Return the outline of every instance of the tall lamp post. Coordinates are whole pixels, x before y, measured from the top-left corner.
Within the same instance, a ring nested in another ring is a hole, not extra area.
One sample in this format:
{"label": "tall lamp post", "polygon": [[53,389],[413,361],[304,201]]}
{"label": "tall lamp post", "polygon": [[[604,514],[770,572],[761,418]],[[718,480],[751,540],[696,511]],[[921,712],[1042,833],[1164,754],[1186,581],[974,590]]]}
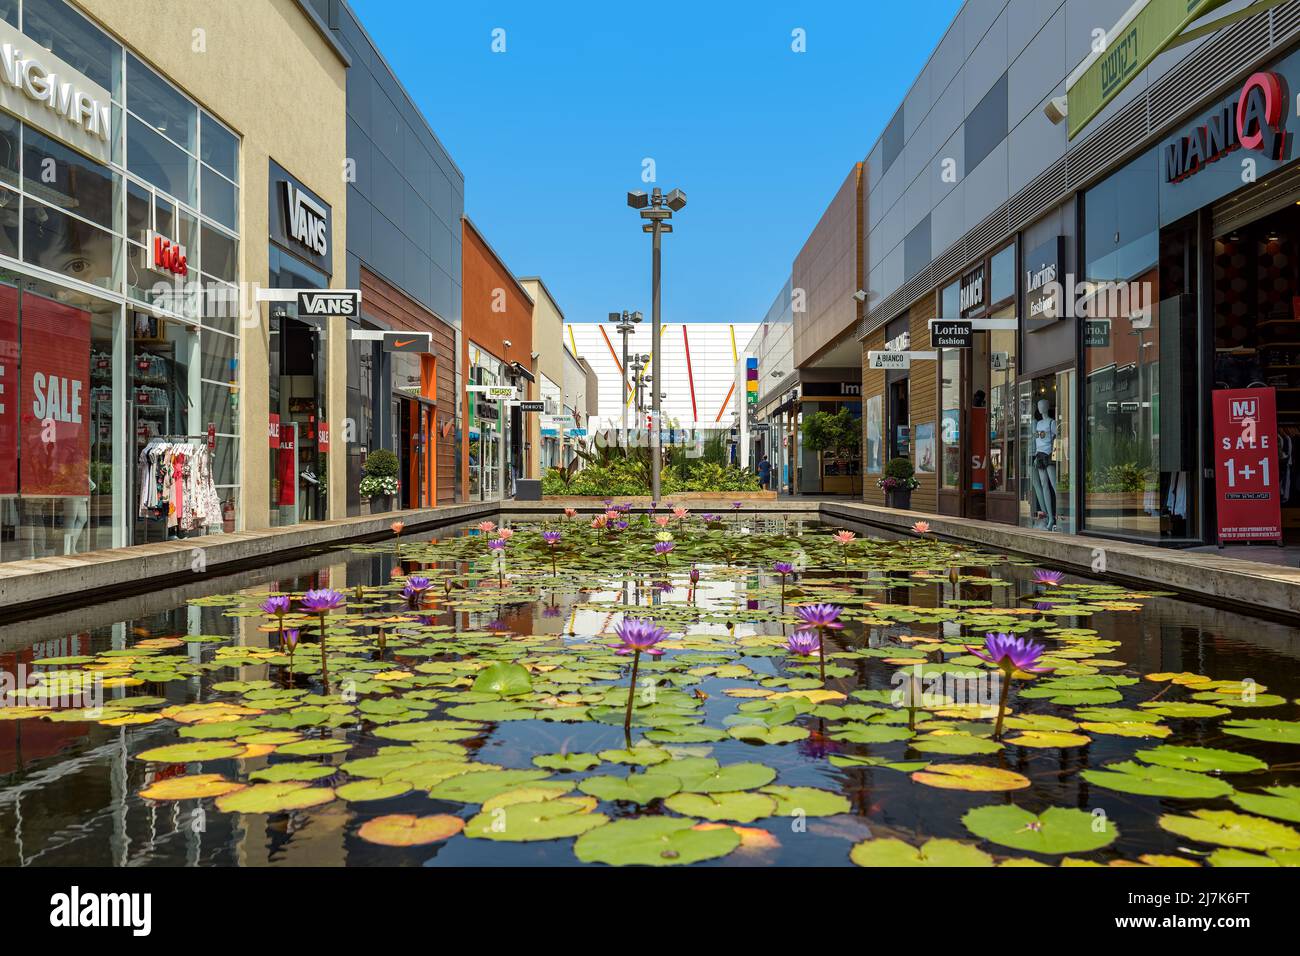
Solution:
{"label": "tall lamp post", "polygon": [[611,311],[608,315],[609,322],[616,323],[616,330],[622,335],[622,373],[623,389],[621,394],[622,404],[622,436],[619,444],[626,445],[628,424],[627,415],[629,382],[628,367],[628,338],[635,331],[636,325],[642,321],[643,317],[641,312],[629,312],[625,310],[621,313]]}
{"label": "tall lamp post", "polygon": [[672,232],[671,217],[686,206],[686,195],[682,190],[675,188],[665,195],[659,187],[654,187],[649,196],[643,191],[630,191],[627,195],[628,206],[638,210],[643,221],[643,231],[652,235],[652,407],[650,427],[651,435],[651,498],[656,501],[660,498],[660,473],[662,462],[660,413],[661,409],[660,372],[661,299],[660,292],[661,235]]}

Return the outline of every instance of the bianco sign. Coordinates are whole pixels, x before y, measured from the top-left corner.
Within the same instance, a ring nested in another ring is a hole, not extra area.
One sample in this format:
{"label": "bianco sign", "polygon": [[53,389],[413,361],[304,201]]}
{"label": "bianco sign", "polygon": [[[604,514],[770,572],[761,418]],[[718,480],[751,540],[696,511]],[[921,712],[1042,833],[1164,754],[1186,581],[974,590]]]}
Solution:
{"label": "bianco sign", "polygon": [[905,370],[910,369],[911,356],[909,352],[901,351],[869,351],[868,356],[871,368],[877,370]]}
{"label": "bianco sign", "polygon": [[4,21],[0,19],[0,107],[97,160],[106,162],[110,159],[112,129],[110,96],[107,91],[53,54]]}

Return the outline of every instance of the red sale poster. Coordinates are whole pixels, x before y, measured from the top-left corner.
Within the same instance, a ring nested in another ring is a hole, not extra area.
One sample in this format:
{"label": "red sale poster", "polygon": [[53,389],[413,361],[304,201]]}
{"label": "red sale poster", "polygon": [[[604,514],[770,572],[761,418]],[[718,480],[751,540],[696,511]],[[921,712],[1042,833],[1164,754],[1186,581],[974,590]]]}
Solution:
{"label": "red sale poster", "polygon": [[1278,540],[1282,538],[1278,476],[1276,394],[1273,388],[1213,390],[1213,406],[1218,534],[1219,542]]}
{"label": "red sale poster", "polygon": [[292,506],[296,503],[297,473],[296,431],[294,423],[280,423],[279,428],[279,449],[277,463],[277,476],[279,483],[278,506]]}
{"label": "red sale poster", "polygon": [[12,286],[0,285],[0,495],[15,495],[18,491],[18,426],[19,378],[18,291]]}
{"label": "red sale poster", "polygon": [[29,292],[23,295],[22,328],[21,492],[25,496],[83,496],[89,494],[89,415],[90,313]]}

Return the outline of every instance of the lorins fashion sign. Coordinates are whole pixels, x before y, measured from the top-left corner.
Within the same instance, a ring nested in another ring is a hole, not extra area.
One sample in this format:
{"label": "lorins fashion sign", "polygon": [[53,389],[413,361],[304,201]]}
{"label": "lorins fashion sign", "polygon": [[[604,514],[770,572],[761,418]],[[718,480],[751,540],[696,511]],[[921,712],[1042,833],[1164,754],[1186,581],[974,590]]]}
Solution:
{"label": "lorins fashion sign", "polygon": [[1164,177],[1166,182],[1179,182],[1238,148],[1258,152],[1268,159],[1278,161],[1284,157],[1287,137],[1283,125],[1287,97],[1284,80],[1275,72],[1259,72],[1250,77],[1236,98],[1223,104],[1201,125],[1164,145]]}

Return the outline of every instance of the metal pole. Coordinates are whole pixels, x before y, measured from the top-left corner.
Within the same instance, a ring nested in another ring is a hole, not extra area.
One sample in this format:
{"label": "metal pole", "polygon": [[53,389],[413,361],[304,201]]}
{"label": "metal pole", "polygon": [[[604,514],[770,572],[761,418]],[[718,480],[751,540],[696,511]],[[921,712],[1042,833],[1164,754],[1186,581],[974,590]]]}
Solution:
{"label": "metal pole", "polygon": [[656,218],[653,222],[652,284],[652,379],[651,476],[651,500],[658,502],[660,495],[661,445],[661,426],[660,417],[663,374],[660,365],[660,337],[661,327],[660,304],[661,221]]}
{"label": "metal pole", "polygon": [[627,441],[628,419],[627,411],[628,405],[627,397],[628,387],[628,325],[629,319],[628,314],[625,310],[620,327],[622,335],[622,382],[625,387],[621,390],[620,397],[622,408],[622,432],[620,444],[626,447]]}

